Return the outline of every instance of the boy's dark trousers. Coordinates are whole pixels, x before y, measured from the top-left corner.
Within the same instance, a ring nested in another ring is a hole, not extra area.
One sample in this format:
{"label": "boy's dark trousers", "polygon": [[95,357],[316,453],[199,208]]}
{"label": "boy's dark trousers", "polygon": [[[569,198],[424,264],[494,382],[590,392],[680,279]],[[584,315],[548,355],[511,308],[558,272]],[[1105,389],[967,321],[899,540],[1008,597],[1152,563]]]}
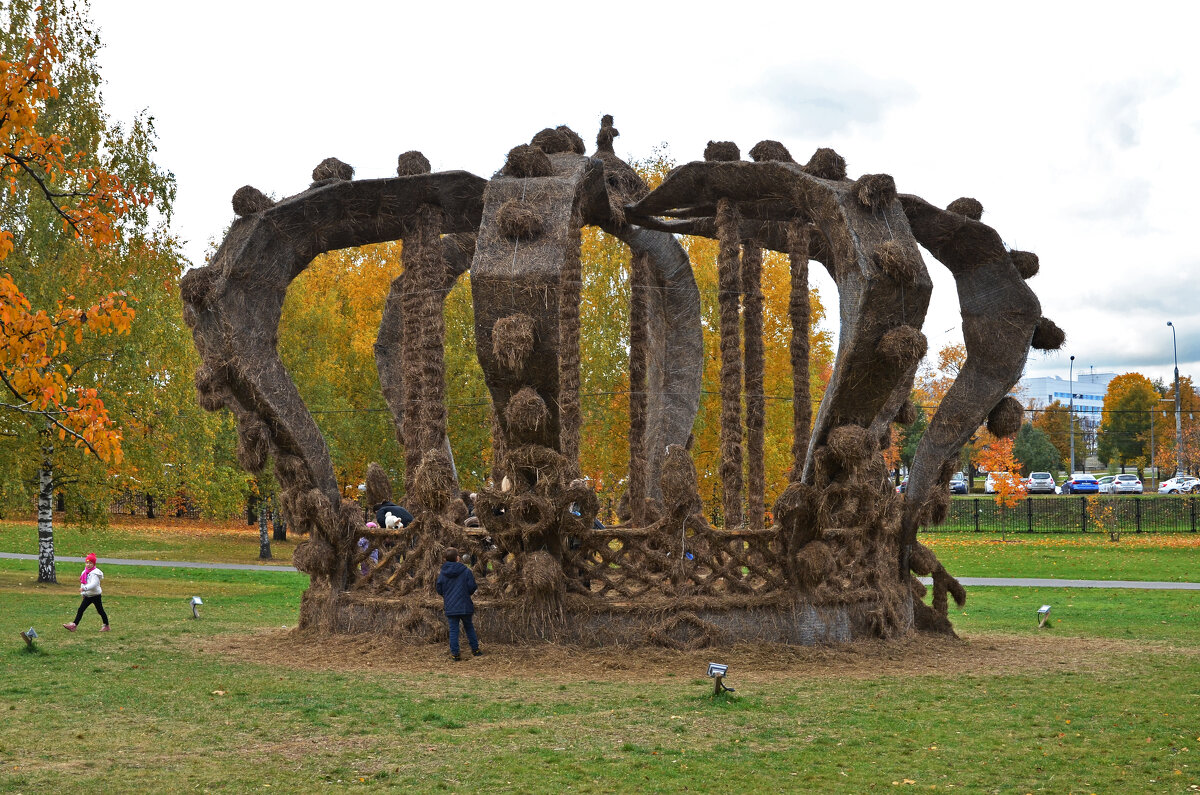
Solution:
{"label": "boy's dark trousers", "polygon": [[479,643],[473,623],[473,617],[470,613],[463,615],[447,615],[449,630],[449,642],[451,654],[455,657],[460,657],[459,634],[459,622],[461,621],[466,633],[469,645],[473,653],[478,651]]}

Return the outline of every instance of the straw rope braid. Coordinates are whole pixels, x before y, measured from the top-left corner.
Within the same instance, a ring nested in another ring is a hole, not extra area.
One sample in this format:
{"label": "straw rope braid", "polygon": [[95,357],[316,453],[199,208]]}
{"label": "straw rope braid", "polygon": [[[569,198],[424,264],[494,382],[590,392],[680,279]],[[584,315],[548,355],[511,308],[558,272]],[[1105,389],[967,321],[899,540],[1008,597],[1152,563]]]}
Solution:
{"label": "straw rope braid", "polygon": [[633,254],[631,261],[630,320],[630,351],[629,355],[630,379],[629,409],[630,413],[629,452],[629,474],[628,491],[633,526],[645,525],[645,501],[647,494],[647,477],[646,438],[648,397],[647,392],[648,319],[649,309],[646,287],[650,279],[650,262],[647,254],[639,252]]}
{"label": "straw rope braid", "polygon": [[730,200],[722,198],[717,203],[717,221],[719,245],[718,266],[721,365],[720,370],[721,394],[721,462],[719,470],[723,486],[723,508],[726,528],[742,525],[743,456],[742,451],[741,404],[742,372],[740,350],[739,317],[740,304],[739,273],[739,216],[736,208]]}
{"label": "straw rope braid", "polygon": [[744,389],[746,397],[747,473],[747,524],[752,530],[764,527],[765,509],[765,472],[764,449],[765,415],[764,378],[762,263],[763,257],[762,250],[752,241],[746,241],[743,246],[741,267],[742,289],[744,293]]}
{"label": "straw rope braid", "polygon": [[812,421],[812,403],[809,370],[809,353],[810,311],[808,281],[808,226],[800,221],[794,221],[789,228],[791,283],[790,287],[789,314],[792,328],[791,335],[790,354],[793,379],[793,432],[791,482],[799,482],[802,477],[809,444],[809,438]]}
{"label": "straw rope braid", "polygon": [[571,223],[571,234],[560,273],[559,318],[559,430],[560,448],[569,468],[574,472],[578,471],[579,449],[582,421],[580,403],[580,353],[581,251],[582,243],[581,228],[582,222],[576,214]]}

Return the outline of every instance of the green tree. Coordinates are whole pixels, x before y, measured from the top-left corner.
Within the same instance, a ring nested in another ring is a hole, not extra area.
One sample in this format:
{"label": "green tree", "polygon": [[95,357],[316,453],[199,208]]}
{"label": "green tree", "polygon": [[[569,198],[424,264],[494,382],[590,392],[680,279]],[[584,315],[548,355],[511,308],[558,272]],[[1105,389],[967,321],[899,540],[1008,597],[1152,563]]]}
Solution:
{"label": "green tree", "polygon": [[1070,430],[1069,407],[1058,400],[1054,400],[1049,405],[1037,412],[1032,424],[1045,435],[1058,452],[1060,462],[1067,462],[1069,457],[1070,443]]}
{"label": "green tree", "polygon": [[1107,466],[1112,462],[1124,469],[1128,463],[1149,460],[1150,426],[1159,396],[1151,381],[1139,373],[1128,373],[1116,377],[1109,382],[1105,396],[1099,434],[1097,454],[1100,461]]}
{"label": "green tree", "polygon": [[1060,468],[1062,460],[1058,451],[1044,432],[1037,428],[1029,421],[1022,425],[1015,439],[1013,447],[1013,455],[1020,467],[1021,474],[1027,476],[1034,471],[1055,471]]}
{"label": "green tree", "polygon": [[898,443],[900,460],[907,467],[911,467],[919,443],[929,423],[923,406],[916,405],[916,418],[913,423],[900,427]]}
{"label": "green tree", "polygon": [[[86,4],[15,2],[0,8],[0,61],[4,62],[0,120],[0,215],[3,219],[0,252],[6,271],[1,275],[4,386],[10,399],[4,406],[0,459],[4,460],[3,499],[25,504],[34,491],[38,500],[39,580],[55,581],[51,502],[54,491],[86,492],[88,483],[98,486],[103,506],[123,462],[125,431],[118,403],[135,401],[142,394],[135,383],[116,374],[122,357],[146,371],[151,362],[132,342],[139,300],[131,291],[136,287],[170,291],[180,272],[180,259],[165,232],[174,195],[174,178],[154,165],[154,121],[143,114],[126,126],[113,123],[104,111],[96,56],[101,43],[90,22]],[[155,324],[153,312],[141,322]],[[190,382],[190,371],[178,374]]]}

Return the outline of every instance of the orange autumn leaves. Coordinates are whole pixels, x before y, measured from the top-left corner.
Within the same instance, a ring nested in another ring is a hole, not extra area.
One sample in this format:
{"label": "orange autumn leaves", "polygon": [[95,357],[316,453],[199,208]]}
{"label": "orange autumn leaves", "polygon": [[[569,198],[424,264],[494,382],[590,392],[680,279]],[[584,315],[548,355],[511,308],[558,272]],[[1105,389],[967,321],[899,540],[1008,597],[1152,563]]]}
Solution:
{"label": "orange autumn leaves", "polygon": [[1027,490],[1025,482],[1017,473],[1019,466],[1013,454],[1014,438],[1008,437],[993,441],[979,453],[979,464],[990,473],[995,490],[995,502],[1003,508],[1014,508],[1026,494]]}
{"label": "orange autumn leaves", "polygon": [[[36,199],[49,202],[62,221],[63,229],[83,244],[104,246],[117,239],[119,220],[136,205],[148,205],[152,198],[149,191],[126,185],[106,170],[86,164],[87,152],[73,152],[68,136],[38,129],[47,102],[59,95],[53,80],[54,67],[62,58],[52,23],[44,17],[17,60],[0,60],[0,186],[13,194],[24,185]],[[72,369],[66,359],[71,345],[81,342],[86,331],[98,335],[128,333],[134,314],[123,292],[108,293],[90,306],[76,307],[74,296],[65,295],[53,310],[34,309],[9,272],[0,273],[0,381],[6,396],[0,408],[28,419],[44,419],[63,440],[68,436],[106,462],[120,461],[120,438],[96,389],[71,383]],[[0,261],[7,259],[19,241],[10,229],[0,229]]]}

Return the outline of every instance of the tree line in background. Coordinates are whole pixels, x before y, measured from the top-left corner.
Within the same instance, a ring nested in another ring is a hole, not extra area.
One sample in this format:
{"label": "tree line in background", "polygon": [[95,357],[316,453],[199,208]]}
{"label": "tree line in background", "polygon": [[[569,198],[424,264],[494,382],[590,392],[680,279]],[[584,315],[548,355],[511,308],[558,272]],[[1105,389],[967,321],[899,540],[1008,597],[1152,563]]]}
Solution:
{"label": "tree line in background", "polygon": [[[1124,472],[1132,468],[1144,480],[1147,472],[1176,472],[1175,387],[1136,372],[1118,375],[1108,385],[1098,423],[1078,414],[1074,420],[1075,472],[1084,469],[1084,462],[1094,457],[1107,470]],[[1057,400],[1043,406],[1026,405],[1026,420],[1010,447],[1012,466],[1024,476],[1034,471],[1062,472],[1069,469],[1072,429],[1070,406]],[[913,395],[918,417],[911,425],[900,426],[887,456],[896,468],[909,465],[928,422],[965,361],[966,349],[960,344],[943,347],[933,361],[927,361],[916,379]],[[1179,385],[1181,412],[1182,447],[1178,458],[1181,471],[1192,474],[1200,471],[1200,398],[1190,377],[1181,376]],[[972,477],[990,468],[984,461],[996,463],[1006,460],[988,454],[998,441],[982,425],[962,452],[962,470]]]}

